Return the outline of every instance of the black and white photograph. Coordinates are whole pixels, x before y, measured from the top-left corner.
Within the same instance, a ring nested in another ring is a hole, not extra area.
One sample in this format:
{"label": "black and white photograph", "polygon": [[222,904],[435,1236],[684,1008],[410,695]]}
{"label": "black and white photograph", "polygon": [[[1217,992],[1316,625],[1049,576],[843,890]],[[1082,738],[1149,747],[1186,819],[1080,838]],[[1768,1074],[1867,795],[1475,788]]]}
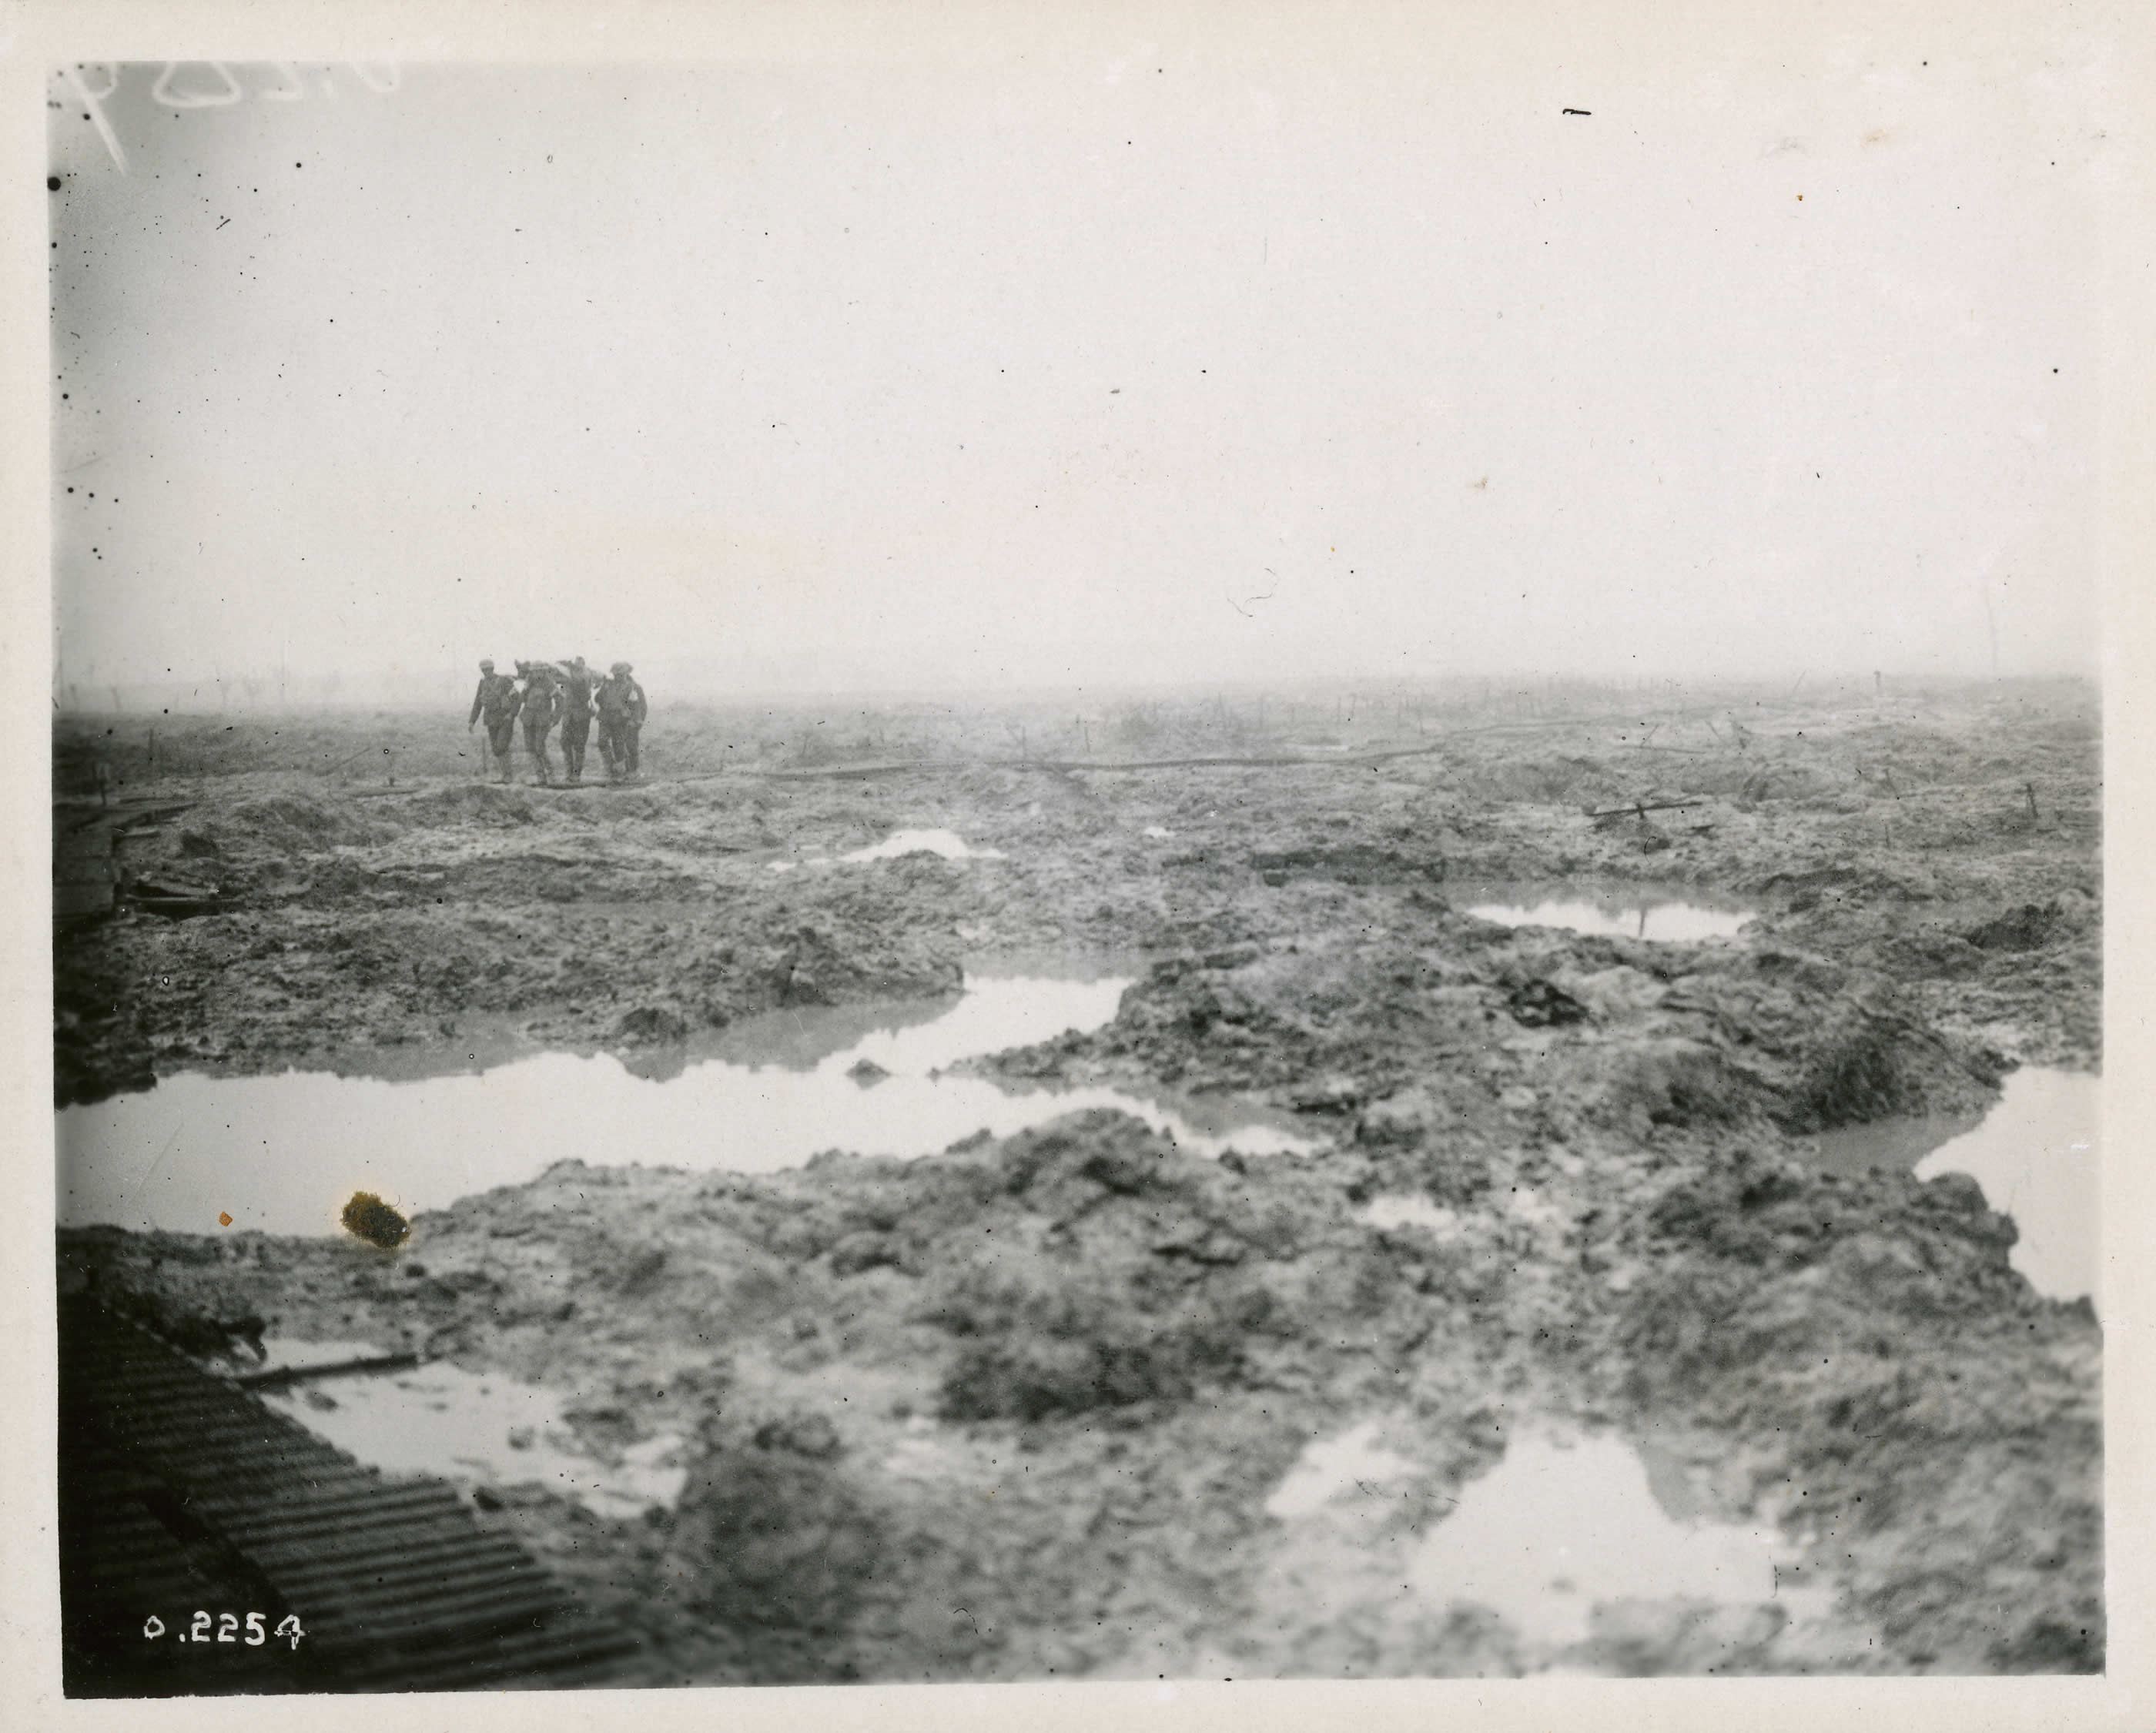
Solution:
{"label": "black and white photograph", "polygon": [[489,54],[54,61],[44,77],[49,476],[52,1146],[59,1685],[67,1699],[750,1686],[2102,1675],[2107,1672],[2103,545],[2109,38],[2070,8],[2025,4],[1944,31],[1851,10],[1668,20],[1458,6],[861,14],[849,37],[712,28],[709,54]]}

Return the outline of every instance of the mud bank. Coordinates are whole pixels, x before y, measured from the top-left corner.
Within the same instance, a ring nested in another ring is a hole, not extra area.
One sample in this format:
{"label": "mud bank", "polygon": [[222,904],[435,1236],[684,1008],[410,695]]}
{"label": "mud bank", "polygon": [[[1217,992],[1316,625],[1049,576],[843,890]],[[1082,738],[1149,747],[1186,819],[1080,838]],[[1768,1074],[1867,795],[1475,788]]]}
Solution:
{"label": "mud bank", "polygon": [[[438,785],[357,802],[271,769],[223,778],[137,852],[215,871],[235,905],[186,921],[126,914],[60,939],[60,1095],[87,1098],[158,1070],[372,1065],[460,1025],[506,1028],[520,1043],[654,1053],[759,1010],[955,990],[968,958],[1005,950],[1141,952],[1151,960],[1105,1028],[977,1062],[999,1079],[1252,1095],[1310,1126],[1322,1155],[1204,1161],[1119,1115],[1091,1115],[907,1163],[838,1155],[759,1177],[575,1164],[421,1217],[394,1253],[347,1241],[69,1231],[61,1254],[107,1297],[202,1345],[250,1328],[414,1351],[545,1382],[600,1453],[675,1433],[695,1442],[680,1502],[624,1523],[528,1487],[490,1490],[485,1517],[525,1532],[588,1597],[645,1633],[653,1680],[1389,1674],[2093,1670],[2102,1664],[2098,1332],[2091,1306],[2041,1299],[2010,1264],[2015,1231],[1965,1177],[1827,1172],[1799,1159],[1808,1137],[1896,1115],[1980,1113],[2017,1064],[2094,1069],[2101,1050],[2096,741],[2087,704],[1975,695],[1680,717],[1653,736],[1604,722],[1460,737],[1440,752],[1363,767],[1047,772],[975,764],[845,782],[702,782],[578,795]],[[1552,1431],[1650,1449],[1707,1520],[1769,1535],[1787,1597],[1612,1597],[1561,1640],[1418,1583],[1414,1561],[1469,1485]],[[1759,910],[1738,937],[1671,944],[1479,920],[1447,885],[1591,877],[1691,884]],[[1365,1425],[1396,1469],[1339,1495],[1269,1510],[1309,1451]],[[842,860],[902,829],[950,830],[978,857]],[[1651,794],[1683,805],[1646,818],[1584,813]]]}
{"label": "mud bank", "polygon": [[[1608,722],[1459,736],[1439,752],[1368,767],[1055,773],[959,762],[864,781],[766,782],[727,776],[569,792],[424,778],[415,787],[346,788],[277,763],[281,735],[251,754],[213,728],[228,774],[129,783],[153,824],[116,818],[122,878],[181,877],[219,892],[218,911],[175,921],[132,908],[57,938],[56,1086],[60,1101],[90,1100],[182,1066],[267,1070],[442,1039],[477,1020],[579,1050],[660,1047],[759,1011],[954,990],[967,956],[994,949],[1206,951],[1281,936],[1415,929],[1446,880],[1605,879],[1697,884],[1756,905],[1760,936],[1898,982],[1927,1023],[2019,1059],[2091,1068],[2100,1051],[2099,782],[2092,702],[1947,700],[1754,714],[1742,751],[1710,715],[1663,731],[1657,753]],[[947,860],[931,853],[774,874],[769,865],[842,856],[918,828],[941,828],[1004,858]],[[1642,819],[1581,816],[1644,792],[1693,803]],[[696,741],[658,734],[654,761],[694,757]],[[62,729],[63,770],[86,749]],[[63,809],[63,824],[95,820],[95,808]]]}
{"label": "mud bank", "polygon": [[[957,1678],[1502,1673],[1562,1660],[1622,1672],[2086,1669],[2101,1659],[2094,1325],[2086,1309],[2040,1300],[2006,1263],[2013,1232],[1966,1179],[1836,1178],[1738,1151],[1522,1152],[1489,1172],[1449,1235],[1359,1221],[1355,1201],[1398,1181],[1376,1160],[1196,1159],[1125,1117],[1101,1113],[910,1163],[828,1156],[795,1173],[752,1179],[562,1165],[542,1180],[423,1217],[398,1253],[333,1241],[67,1233],[62,1255],[182,1336],[252,1327],[416,1351],[548,1383],[599,1452],[674,1432],[696,1440],[680,1503],[625,1523],[514,1489],[486,1501],[574,1566],[588,1597],[648,1635],[654,1679]],[[1548,1654],[1475,1607],[1401,1596],[1394,1569],[1513,1439],[1552,1421],[1654,1441],[1695,1469],[1717,1517],[1769,1523],[1810,1600],[1728,1607],[1651,1598],[1602,1607],[1584,1646]],[[1265,1508],[1308,1446],[1362,1420],[1382,1423],[1410,1467],[1404,1479],[1283,1518]]]}

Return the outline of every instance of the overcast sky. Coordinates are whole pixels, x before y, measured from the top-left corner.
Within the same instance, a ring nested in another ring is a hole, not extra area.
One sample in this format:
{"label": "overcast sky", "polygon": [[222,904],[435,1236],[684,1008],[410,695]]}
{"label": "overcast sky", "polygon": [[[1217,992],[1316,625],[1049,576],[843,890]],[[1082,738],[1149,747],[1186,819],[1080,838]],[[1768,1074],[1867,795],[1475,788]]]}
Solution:
{"label": "overcast sky", "polygon": [[2072,670],[2093,668],[2097,264],[2087,74],[2070,42],[2002,61],[1821,44],[1803,58],[1696,59],[1599,85],[1550,44],[1457,64],[1432,33],[1317,56],[1201,38],[983,57],[623,70],[235,65],[239,101],[214,69],[123,66],[95,119],[64,74],[51,87],[57,656],[63,685],[302,668],[468,669],[475,658],[582,654],[709,667],[715,681],[837,685],[1276,679],[1297,674],[1985,672]]}

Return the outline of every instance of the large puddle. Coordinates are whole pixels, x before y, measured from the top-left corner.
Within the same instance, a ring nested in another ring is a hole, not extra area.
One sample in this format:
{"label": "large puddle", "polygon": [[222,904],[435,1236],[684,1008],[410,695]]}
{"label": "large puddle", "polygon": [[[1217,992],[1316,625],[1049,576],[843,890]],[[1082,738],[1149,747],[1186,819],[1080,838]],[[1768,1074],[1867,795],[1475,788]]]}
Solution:
{"label": "large puddle", "polygon": [[[1166,1095],[1147,1100],[1103,1087],[1010,1092],[983,1079],[937,1074],[957,1061],[1097,1027],[1112,1018],[1127,978],[970,977],[957,998],[883,1007],[778,1013],[727,1030],[664,1079],[637,1074],[612,1055],[545,1052],[484,1069],[398,1079],[304,1071],[248,1078],[178,1073],[149,1091],[64,1110],[58,1116],[59,1221],[212,1233],[219,1226],[305,1234],[336,1232],[342,1203],[356,1191],[373,1192],[408,1214],[495,1187],[527,1181],[561,1159],[762,1173],[798,1165],[826,1149],[906,1157],[935,1152],[983,1129],[999,1137],[1083,1108],[1112,1106],[1141,1118],[1196,1153],[1307,1153],[1317,1146],[1296,1132],[1292,1117],[1256,1104]],[[465,1056],[438,1054],[432,1062],[444,1069]]]}
{"label": "large puddle", "polygon": [[1999,1102],[1981,1118],[1928,1115],[1885,1120],[1822,1135],[1814,1141],[1817,1161],[1830,1171],[1857,1174],[1874,1166],[1909,1168],[1925,1181],[1953,1171],[1977,1179],[1990,1207],[2013,1218],[2020,1233],[2010,1261],[2039,1292],[2054,1299],[2094,1298],[2099,1253],[2100,1079],[2092,1074],[2026,1066],[2007,1075]]}
{"label": "large puddle", "polygon": [[1576,883],[1467,883],[1447,884],[1446,895],[1454,905],[1478,918],[1510,926],[1548,926],[1594,936],[1621,936],[1671,942],[1695,942],[1733,936],[1758,911],[1691,886],[1625,883],[1584,885]]}
{"label": "large puddle", "polygon": [[[1685,1507],[1681,1471],[1671,1464],[1656,1478],[1644,1454],[1614,1434],[1570,1437],[1553,1433],[1515,1438],[1496,1467],[1462,1489],[1455,1509],[1429,1532],[1413,1559],[1409,1579],[1415,1591],[1439,1607],[1466,1602],[1491,1608],[1538,1648],[1561,1652],[1593,1637],[1598,1608],[1629,1602],[1704,1603],[1743,1607],[1781,1603],[1789,1613],[1823,1611],[1832,1603],[1825,1590],[1798,1587],[1793,1553],[1769,1524],[1717,1521]],[[1656,1478],[1679,1497],[1658,1497]]]}
{"label": "large puddle", "polygon": [[[294,1387],[260,1391],[261,1398],[341,1450],[392,1475],[427,1475],[503,1487],[536,1484],[605,1515],[633,1519],[653,1505],[672,1506],[685,1483],[682,1438],[669,1433],[600,1454],[567,1421],[561,1393],[495,1375],[472,1373],[444,1361],[401,1372],[321,1376]],[[274,1343],[273,1364],[307,1365],[348,1357],[351,1344]]]}
{"label": "large puddle", "polygon": [[[1496,1466],[1459,1488],[1442,1514],[1413,1541],[1399,1567],[1403,1587],[1435,1613],[1484,1608],[1512,1628],[1531,1672],[1578,1661],[1609,1612],[1640,1602],[1678,1607],[1779,1606],[1791,1618],[1830,1613],[1833,1596],[1802,1568],[1802,1553],[1764,1513],[1736,1522],[1719,1515],[1707,1472],[1656,1442],[1553,1424],[1522,1427]],[[1414,1451],[1414,1424],[1371,1421],[1310,1444],[1266,1502],[1266,1513],[1286,1523],[1362,1536],[1358,1545],[1384,1545],[1368,1516],[1387,1505],[1409,1510],[1436,1489]]]}

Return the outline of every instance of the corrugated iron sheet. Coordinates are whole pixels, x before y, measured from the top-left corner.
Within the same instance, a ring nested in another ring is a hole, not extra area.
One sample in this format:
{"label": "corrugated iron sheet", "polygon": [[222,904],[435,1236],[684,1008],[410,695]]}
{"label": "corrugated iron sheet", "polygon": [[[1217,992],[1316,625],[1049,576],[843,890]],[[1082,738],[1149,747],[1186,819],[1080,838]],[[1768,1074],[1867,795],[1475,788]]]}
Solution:
{"label": "corrugated iron sheet", "polygon": [[[142,1328],[81,1298],[62,1303],[60,1399],[64,1628],[69,1695],[157,1695],[242,1690],[411,1690],[605,1683],[638,1647],[622,1628],[585,1614],[516,1539],[481,1530],[459,1493],[444,1481],[388,1479],[333,1448],[231,1382],[211,1375]],[[263,1613],[270,1627],[295,1613],[306,1633],[295,1651],[287,1641],[179,1643],[196,1611]],[[156,1639],[144,1638],[144,1620],[154,1613],[167,1628]]]}

